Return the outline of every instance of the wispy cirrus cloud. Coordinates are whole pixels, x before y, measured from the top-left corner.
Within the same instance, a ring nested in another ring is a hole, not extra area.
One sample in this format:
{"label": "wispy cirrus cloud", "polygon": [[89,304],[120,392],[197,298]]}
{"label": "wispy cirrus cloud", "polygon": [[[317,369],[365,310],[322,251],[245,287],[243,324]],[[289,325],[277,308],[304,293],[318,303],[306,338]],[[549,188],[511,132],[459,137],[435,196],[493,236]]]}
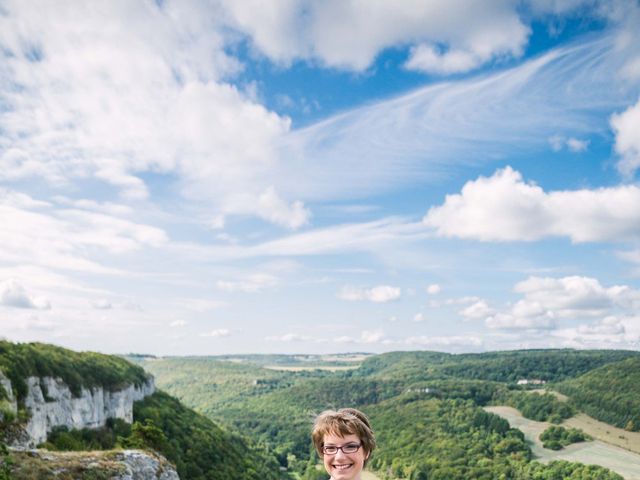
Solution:
{"label": "wispy cirrus cloud", "polygon": [[[615,37],[611,35],[553,50],[518,66],[496,73],[463,80],[433,84],[398,97],[348,111],[303,129],[293,131],[284,138],[280,151],[290,160],[285,164],[290,182],[280,182],[278,188],[288,196],[309,199],[344,198],[397,189],[401,186],[440,179],[453,169],[515,154],[527,148],[543,147],[554,134],[581,141],[589,135],[609,131],[609,126],[601,114],[627,105],[637,94],[637,87],[618,80],[616,74],[631,53],[627,50],[616,48]],[[579,74],[589,64],[589,76]],[[614,92],[610,87],[613,82],[621,87]],[[573,148],[581,147],[573,141]]]}

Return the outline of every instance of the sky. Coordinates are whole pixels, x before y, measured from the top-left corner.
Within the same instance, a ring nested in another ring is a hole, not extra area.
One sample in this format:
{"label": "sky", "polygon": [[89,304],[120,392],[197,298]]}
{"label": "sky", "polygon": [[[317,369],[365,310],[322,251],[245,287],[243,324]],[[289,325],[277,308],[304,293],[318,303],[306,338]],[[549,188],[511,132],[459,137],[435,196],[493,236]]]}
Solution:
{"label": "sky", "polygon": [[640,349],[640,3],[636,0],[365,0],[127,0],[93,1],[0,0],[0,339],[53,343],[77,350],[164,355],[206,355],[252,353],[324,353],[417,350],[468,352],[530,348]]}

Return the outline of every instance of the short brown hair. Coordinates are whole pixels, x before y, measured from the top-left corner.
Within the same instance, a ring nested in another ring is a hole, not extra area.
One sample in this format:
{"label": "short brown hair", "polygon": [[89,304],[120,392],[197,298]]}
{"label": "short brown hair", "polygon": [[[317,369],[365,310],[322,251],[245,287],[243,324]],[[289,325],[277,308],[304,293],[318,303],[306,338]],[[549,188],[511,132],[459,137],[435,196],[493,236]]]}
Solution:
{"label": "short brown hair", "polygon": [[324,445],[324,437],[328,434],[333,434],[342,437],[351,434],[357,435],[362,443],[362,447],[366,455],[365,465],[376,445],[375,437],[368,418],[363,412],[353,408],[344,408],[337,411],[331,410],[327,410],[321,413],[316,417],[312,433],[312,439],[316,450],[321,457],[323,456],[322,448]]}

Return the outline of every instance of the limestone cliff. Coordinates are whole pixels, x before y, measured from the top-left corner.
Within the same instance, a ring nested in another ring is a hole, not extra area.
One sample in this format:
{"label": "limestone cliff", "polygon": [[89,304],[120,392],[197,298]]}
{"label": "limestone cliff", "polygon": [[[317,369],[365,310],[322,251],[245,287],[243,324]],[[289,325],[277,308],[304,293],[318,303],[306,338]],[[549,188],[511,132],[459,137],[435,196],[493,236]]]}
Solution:
{"label": "limestone cliff", "polygon": [[[118,390],[110,391],[100,387],[90,389],[82,387],[80,395],[74,397],[68,385],[61,378],[43,377],[30,377],[25,380],[29,390],[23,402],[29,414],[29,419],[24,428],[26,435],[8,440],[13,447],[31,448],[47,440],[47,435],[55,427],[64,426],[70,429],[97,428],[104,426],[108,418],[119,418],[131,423],[133,419],[133,403],[155,392],[154,380],[150,376],[146,383],[140,386],[130,385]],[[17,411],[17,402],[10,383],[0,372],[0,381],[8,397],[8,402],[11,410]]]}

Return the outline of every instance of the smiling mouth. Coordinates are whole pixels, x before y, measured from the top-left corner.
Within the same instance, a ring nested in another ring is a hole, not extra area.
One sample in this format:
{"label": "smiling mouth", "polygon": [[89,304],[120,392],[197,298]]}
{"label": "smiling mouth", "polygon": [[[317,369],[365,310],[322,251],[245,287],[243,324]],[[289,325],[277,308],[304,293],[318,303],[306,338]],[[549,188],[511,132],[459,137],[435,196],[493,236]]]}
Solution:
{"label": "smiling mouth", "polygon": [[332,465],[332,467],[338,470],[345,470],[352,467],[354,465],[351,463],[349,464],[342,464],[338,465],[336,464]]}

